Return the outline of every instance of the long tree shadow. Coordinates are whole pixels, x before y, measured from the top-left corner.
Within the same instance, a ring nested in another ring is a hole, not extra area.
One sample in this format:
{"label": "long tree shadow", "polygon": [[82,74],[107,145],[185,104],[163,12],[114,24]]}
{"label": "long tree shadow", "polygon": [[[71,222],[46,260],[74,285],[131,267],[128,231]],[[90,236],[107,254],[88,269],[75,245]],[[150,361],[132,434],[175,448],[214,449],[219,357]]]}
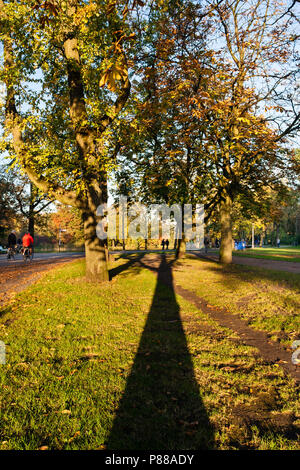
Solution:
{"label": "long tree shadow", "polygon": [[214,437],[212,428],[200,395],[200,391],[195,378],[193,367],[179,313],[180,309],[177,303],[172,285],[172,278],[171,267],[163,256],[159,268],[156,288],[152,303],[131,372],[107,443],[107,449],[122,450],[147,450],[151,449],[170,450],[209,449],[213,448]]}
{"label": "long tree shadow", "polygon": [[126,259],[130,259],[125,263],[110,269],[109,272],[109,280],[111,280],[116,276],[124,271],[125,271],[130,267],[134,265],[138,265],[138,262],[144,257],[144,253],[140,253],[142,254],[131,256],[133,257],[127,256],[122,256],[122,258]]}

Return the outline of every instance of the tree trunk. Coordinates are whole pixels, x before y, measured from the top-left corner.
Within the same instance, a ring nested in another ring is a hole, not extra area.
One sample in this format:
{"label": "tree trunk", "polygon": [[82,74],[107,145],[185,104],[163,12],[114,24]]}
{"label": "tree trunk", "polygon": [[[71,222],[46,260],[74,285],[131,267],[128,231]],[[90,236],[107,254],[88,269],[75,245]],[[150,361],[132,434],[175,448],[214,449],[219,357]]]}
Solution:
{"label": "tree trunk", "polygon": [[277,241],[279,237],[279,231],[280,227],[278,223],[276,223],[276,234],[275,243],[274,243],[277,248]]}
{"label": "tree trunk", "polygon": [[264,238],[267,238],[267,230],[264,230],[264,228],[260,235],[259,240],[259,244],[260,248],[262,248],[264,243]]}
{"label": "tree trunk", "polygon": [[262,247],[263,245],[264,236],[264,232],[263,231],[260,235],[260,239],[259,246]]}
{"label": "tree trunk", "polygon": [[176,259],[181,259],[185,257],[186,251],[186,243],[185,234],[182,226],[182,238],[177,240]]}
{"label": "tree trunk", "polygon": [[178,240],[178,245],[176,253],[176,257],[177,259],[181,259],[185,257],[186,251],[186,243],[183,235],[183,238]]}
{"label": "tree trunk", "polygon": [[176,249],[176,259],[184,258],[186,253],[186,240],[184,230],[184,217],[182,217],[181,225],[181,240],[179,237],[180,231],[177,225],[176,224],[175,241],[174,249]]}
{"label": "tree trunk", "polygon": [[28,230],[32,237],[34,237],[34,228],[35,222],[34,203],[34,195],[33,184],[34,183],[30,182],[30,197],[29,202],[28,221]]}
{"label": "tree trunk", "polygon": [[34,226],[35,224],[34,215],[29,215],[28,226],[28,231],[34,239]]}
{"label": "tree trunk", "polygon": [[220,248],[219,259],[221,263],[228,264],[232,262],[232,246],[233,242],[232,238],[231,215],[232,199],[228,196],[226,196],[225,200],[221,202],[220,207],[220,212],[221,234],[221,241]]}
{"label": "tree trunk", "polygon": [[84,227],[85,249],[86,271],[86,281],[99,283],[110,280],[109,279],[107,257],[107,241],[99,239],[97,236],[96,229],[97,224],[96,215],[92,213],[84,213],[83,216]]}

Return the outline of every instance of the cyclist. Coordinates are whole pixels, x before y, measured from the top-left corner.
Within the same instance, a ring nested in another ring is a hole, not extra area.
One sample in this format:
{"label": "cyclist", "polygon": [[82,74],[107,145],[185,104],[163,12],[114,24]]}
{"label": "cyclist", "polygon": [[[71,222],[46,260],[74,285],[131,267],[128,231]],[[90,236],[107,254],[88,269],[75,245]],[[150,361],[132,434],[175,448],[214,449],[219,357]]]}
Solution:
{"label": "cyclist", "polygon": [[23,249],[23,253],[27,247],[28,248],[30,257],[32,257],[32,253],[34,240],[32,236],[31,236],[29,232],[26,232],[22,239]]}
{"label": "cyclist", "polygon": [[15,230],[12,230],[8,237],[8,258],[9,260],[11,256],[12,257],[14,258],[15,247],[17,243],[16,234]]}

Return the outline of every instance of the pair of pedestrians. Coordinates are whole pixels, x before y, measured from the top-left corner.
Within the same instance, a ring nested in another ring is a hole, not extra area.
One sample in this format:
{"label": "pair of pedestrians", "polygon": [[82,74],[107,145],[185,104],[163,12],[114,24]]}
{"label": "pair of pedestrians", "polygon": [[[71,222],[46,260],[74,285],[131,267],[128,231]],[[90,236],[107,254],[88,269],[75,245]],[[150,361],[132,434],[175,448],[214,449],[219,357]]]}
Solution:
{"label": "pair of pedestrians", "polygon": [[167,240],[163,239],[161,244],[162,246],[163,251],[165,249],[165,245],[167,250],[169,245],[169,241],[170,240],[166,239]]}

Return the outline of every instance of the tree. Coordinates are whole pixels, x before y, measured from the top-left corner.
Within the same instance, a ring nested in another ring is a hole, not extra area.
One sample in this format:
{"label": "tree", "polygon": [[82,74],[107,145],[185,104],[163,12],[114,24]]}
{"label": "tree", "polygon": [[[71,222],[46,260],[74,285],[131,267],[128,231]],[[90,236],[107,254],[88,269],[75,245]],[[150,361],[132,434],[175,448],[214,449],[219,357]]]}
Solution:
{"label": "tree", "polygon": [[78,209],[68,206],[58,205],[56,212],[51,213],[49,222],[48,224],[48,228],[51,234],[54,235],[56,240],[60,238],[62,242],[67,244],[70,243],[79,246],[84,244],[84,237],[83,224]]}
{"label": "tree", "polygon": [[[202,134],[202,127],[193,115],[194,105],[193,98],[194,90],[197,89],[210,55],[205,49],[205,36],[208,26],[202,21],[210,12],[201,10],[200,5],[194,2],[177,0],[172,2],[166,2],[165,8],[158,12],[153,12],[154,20],[150,22],[151,26],[141,39],[144,63],[142,68],[137,71],[138,80],[133,81],[134,106],[130,110],[128,119],[122,123],[119,133],[122,142],[119,160],[124,168],[130,161],[128,177],[134,175],[137,180],[137,195],[143,202],[150,203],[164,202],[170,205],[202,202],[195,197],[195,187],[205,186],[205,176],[198,177],[202,163],[202,155],[198,152]],[[178,243],[177,256],[182,257],[185,251],[185,233],[181,226],[182,237]]]}
{"label": "tree", "polygon": [[41,193],[35,185],[31,182],[27,176],[19,173],[17,168],[9,171],[10,176],[11,188],[12,194],[19,213],[27,220],[27,229],[32,236],[34,236],[35,228],[35,223],[36,217],[46,209],[53,201],[48,199],[46,195]]}
{"label": "tree", "polygon": [[[108,281],[106,257],[106,241],[98,239],[96,232],[97,222],[97,207],[107,201],[107,175],[113,164],[111,150],[111,126],[127,102],[130,91],[127,56],[132,36],[130,29],[130,12],[127,1],[116,2],[97,0],[88,3],[82,0],[53,1],[32,3],[14,1],[7,3],[0,0],[1,39],[4,49],[4,60],[0,78],[6,83],[5,127],[6,131],[1,147],[15,157],[35,186],[43,193],[63,203],[77,208],[81,214],[84,226],[86,258],[86,278],[92,281]],[[140,1],[134,1],[132,6],[137,7]]]}
{"label": "tree", "polygon": [[11,183],[6,172],[5,167],[0,167],[0,236],[2,240],[6,232],[10,229],[15,228],[15,223],[17,215],[15,200]]}
{"label": "tree", "polygon": [[[137,165],[141,170],[144,186],[149,197],[173,198],[178,202],[205,202],[206,221],[217,211],[220,219],[221,233],[220,259],[224,264],[232,261],[232,206],[241,196],[251,205],[261,188],[267,186],[274,187],[286,173],[290,172],[294,163],[294,154],[287,144],[287,138],[296,134],[300,126],[299,102],[294,98],[299,70],[297,63],[295,24],[286,14],[287,10],[278,2],[251,0],[246,1],[205,1],[202,11],[191,2],[172,17],[169,10],[160,23],[152,59],[144,70],[142,100],[136,126],[131,124],[131,140],[136,139],[137,144],[129,145],[129,158],[136,161]],[[141,153],[144,157],[136,159],[136,153]],[[144,151],[146,141],[149,149]]]}
{"label": "tree", "polygon": [[299,128],[300,121],[299,106],[293,99],[298,69],[296,64],[295,41],[297,37],[294,32],[294,26],[285,15],[286,11],[280,2],[262,2],[258,0],[243,2],[236,0],[232,2],[226,0],[220,4],[216,2],[208,2],[214,6],[212,24],[216,32],[214,37],[221,46],[216,47],[212,57],[213,61],[207,82],[201,90],[207,95],[205,101],[199,98],[198,107],[205,122],[205,152],[208,157],[212,175],[210,210],[219,209],[221,228],[220,260],[225,263],[232,262],[232,239],[231,216],[232,204],[240,193],[255,194],[256,188],[275,178],[276,168],[280,168],[289,163],[291,152],[282,152],[279,146],[287,136],[295,134]]}

